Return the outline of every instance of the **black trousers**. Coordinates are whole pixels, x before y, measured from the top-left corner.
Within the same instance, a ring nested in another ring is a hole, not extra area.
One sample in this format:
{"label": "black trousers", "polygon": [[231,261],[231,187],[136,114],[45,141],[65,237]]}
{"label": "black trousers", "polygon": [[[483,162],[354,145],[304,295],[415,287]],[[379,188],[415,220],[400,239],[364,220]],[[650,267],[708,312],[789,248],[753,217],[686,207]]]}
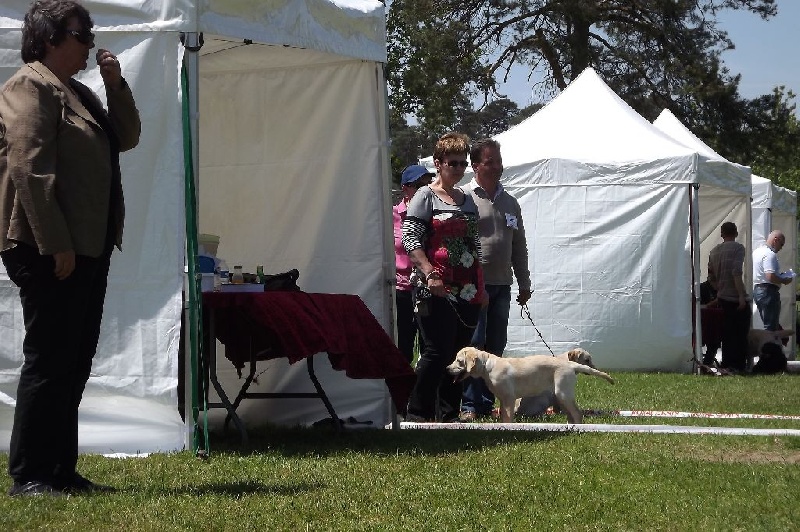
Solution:
{"label": "black trousers", "polygon": [[741,371],[746,370],[747,352],[747,341],[751,317],[751,308],[749,304],[743,309],[738,309],[738,301],[719,300],[719,304],[724,313],[721,343],[722,354],[721,359],[721,367]]}
{"label": "black trousers", "polygon": [[[397,341],[397,345],[399,349],[406,357],[409,363],[413,362],[414,346],[418,329],[416,319],[414,312],[414,305],[411,290],[395,290],[395,291],[396,300],[397,332],[398,336]],[[420,352],[423,347],[420,346]]]}
{"label": "black trousers", "polygon": [[460,349],[469,345],[478,320],[480,305],[465,302],[461,303],[450,302],[444,298],[433,296],[428,299],[428,314],[424,316],[417,316],[423,346],[416,368],[417,380],[409,398],[408,413],[422,418],[446,422],[456,419],[459,415],[462,390],[462,382],[455,383],[453,377],[447,374],[445,367],[454,361],[457,353]]}
{"label": "black trousers", "polygon": [[42,256],[31,246],[21,244],[0,254],[9,276],[19,288],[25,326],[23,349],[24,360],[18,385],[9,456],[9,474],[17,482],[41,481],[50,482],[69,478],[74,474],[78,456],[78,410],[97,346],[107,284],[111,247],[99,258],[76,256],[76,268],[66,280],[58,280],[54,274],[54,260],[52,256]]}

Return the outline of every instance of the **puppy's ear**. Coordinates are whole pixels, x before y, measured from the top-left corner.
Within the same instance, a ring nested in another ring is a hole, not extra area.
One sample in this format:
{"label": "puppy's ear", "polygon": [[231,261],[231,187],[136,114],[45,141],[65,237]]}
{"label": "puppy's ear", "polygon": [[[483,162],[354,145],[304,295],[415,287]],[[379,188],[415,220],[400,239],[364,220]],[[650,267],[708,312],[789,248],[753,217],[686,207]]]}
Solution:
{"label": "puppy's ear", "polygon": [[471,373],[475,367],[477,362],[477,358],[473,352],[468,352],[466,358],[466,369],[467,373]]}
{"label": "puppy's ear", "polygon": [[567,352],[567,357],[569,361],[573,361],[576,362],[579,360],[580,356],[580,351],[576,349],[571,350]]}

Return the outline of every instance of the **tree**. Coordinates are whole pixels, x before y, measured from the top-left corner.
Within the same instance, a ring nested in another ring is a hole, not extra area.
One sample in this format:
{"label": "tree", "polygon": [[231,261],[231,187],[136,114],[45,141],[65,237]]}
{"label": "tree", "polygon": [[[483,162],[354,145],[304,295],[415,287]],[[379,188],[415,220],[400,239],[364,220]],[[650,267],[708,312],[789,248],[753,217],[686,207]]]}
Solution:
{"label": "tree", "polygon": [[793,102],[795,95],[781,86],[774,89],[773,93],[745,102],[747,120],[717,139],[718,152],[731,160],[744,161],[752,167],[754,173],[770,179],[778,185],[794,190],[800,190],[800,123],[795,112],[796,106]]}
{"label": "tree", "polygon": [[709,107],[736,92],[737,78],[731,78],[719,59],[720,52],[733,46],[726,33],[718,28],[714,17],[721,9],[748,10],[766,19],[776,13],[775,0],[393,0],[387,19],[389,46],[388,77],[392,107],[416,115],[421,125],[431,131],[452,128],[458,118],[451,105],[460,95],[468,100],[481,93],[486,103],[498,97],[497,88],[513,64],[527,65],[532,71],[544,74],[539,90],[553,92],[561,89],[588,66],[593,66],[615,91],[645,117],[651,119],[667,106],[682,120],[712,118]]}
{"label": "tree", "polygon": [[506,98],[502,98],[491,102],[482,108],[476,111],[469,109],[463,111],[455,128],[457,130],[465,133],[474,139],[490,137],[506,130],[512,125],[512,121],[520,111],[516,103]]}

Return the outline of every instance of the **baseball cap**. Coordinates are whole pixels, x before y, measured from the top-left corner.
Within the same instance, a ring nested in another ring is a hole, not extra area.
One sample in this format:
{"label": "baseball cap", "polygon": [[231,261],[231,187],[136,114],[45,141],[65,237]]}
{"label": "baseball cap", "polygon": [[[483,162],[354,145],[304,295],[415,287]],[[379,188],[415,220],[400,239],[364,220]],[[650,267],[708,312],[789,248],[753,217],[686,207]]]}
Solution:
{"label": "baseball cap", "polygon": [[419,165],[411,165],[404,169],[402,173],[401,180],[401,185],[409,185],[415,182],[419,179],[426,176],[434,176],[435,174],[423,166]]}

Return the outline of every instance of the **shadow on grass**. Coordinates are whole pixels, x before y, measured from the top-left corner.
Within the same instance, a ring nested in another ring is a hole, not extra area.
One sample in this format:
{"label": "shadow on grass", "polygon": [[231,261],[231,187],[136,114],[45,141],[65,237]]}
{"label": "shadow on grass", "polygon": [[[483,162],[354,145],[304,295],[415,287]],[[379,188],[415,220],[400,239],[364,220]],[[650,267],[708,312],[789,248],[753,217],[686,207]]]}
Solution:
{"label": "shadow on grass", "polygon": [[237,432],[230,430],[224,433],[211,432],[209,445],[212,453],[222,452],[245,456],[251,454],[278,453],[284,456],[326,456],[352,452],[376,455],[428,455],[432,456],[462,451],[476,451],[484,448],[523,442],[530,443],[542,443],[566,436],[566,433],[538,432],[518,432],[467,430],[381,430],[365,429],[336,431],[331,428],[279,427],[260,427],[248,430],[249,446],[243,447]]}
{"label": "shadow on grass", "polygon": [[218,483],[207,483],[194,486],[184,486],[179,488],[161,489],[155,489],[154,491],[164,495],[183,495],[198,496],[217,495],[236,498],[240,496],[253,495],[295,496],[328,488],[325,484],[316,482],[278,483],[267,484],[256,480],[245,480],[236,482]]}

